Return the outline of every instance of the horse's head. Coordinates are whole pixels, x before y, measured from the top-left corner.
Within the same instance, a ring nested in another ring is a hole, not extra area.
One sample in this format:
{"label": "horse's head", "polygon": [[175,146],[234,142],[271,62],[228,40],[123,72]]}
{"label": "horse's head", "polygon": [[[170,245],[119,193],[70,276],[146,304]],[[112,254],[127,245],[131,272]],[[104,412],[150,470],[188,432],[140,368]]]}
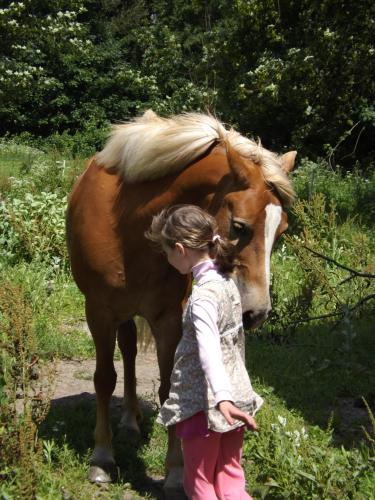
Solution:
{"label": "horse's head", "polygon": [[125,198],[128,208],[126,219],[128,224],[134,223],[134,217],[128,214],[133,211],[131,199],[135,196],[134,206],[140,206],[136,213],[138,217],[142,214],[143,220],[149,224],[151,216],[167,206],[180,203],[194,203],[210,211],[218,221],[220,234],[227,236],[236,243],[237,263],[234,275],[241,293],[245,326],[255,326],[266,318],[271,308],[269,291],[270,281],[270,254],[275,241],[287,228],[287,216],[284,210],[293,197],[293,190],[286,173],[293,169],[296,152],[290,152],[280,158],[232,129],[228,130],[213,116],[194,113],[183,114],[168,118],[161,118],[148,111],[144,116],[115,127],[111,137],[103,150],[96,157],[96,161],[108,169],[113,168],[122,173],[127,194],[121,200],[121,208]]}
{"label": "horse's head", "polygon": [[271,309],[270,289],[270,260],[271,252],[275,242],[287,228],[287,215],[284,208],[293,196],[293,191],[286,174],[294,167],[296,152],[289,152],[279,158],[266,151],[269,157],[262,160],[269,163],[260,165],[251,160],[240,155],[233,148],[228,148],[227,153],[231,176],[231,185],[222,199],[221,205],[216,215],[221,232],[235,242],[237,250],[237,263],[233,276],[241,293],[245,327],[255,327],[266,319]]}

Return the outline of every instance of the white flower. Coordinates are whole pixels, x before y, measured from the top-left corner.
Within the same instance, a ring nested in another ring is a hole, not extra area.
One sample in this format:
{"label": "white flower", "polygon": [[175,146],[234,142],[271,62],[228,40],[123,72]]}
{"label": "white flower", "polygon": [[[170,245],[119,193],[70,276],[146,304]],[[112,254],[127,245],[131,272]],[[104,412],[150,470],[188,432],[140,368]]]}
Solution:
{"label": "white flower", "polygon": [[279,415],[278,414],[278,418],[277,416],[279,422],[282,427],[285,427],[286,426],[286,422],[287,422],[286,418]]}

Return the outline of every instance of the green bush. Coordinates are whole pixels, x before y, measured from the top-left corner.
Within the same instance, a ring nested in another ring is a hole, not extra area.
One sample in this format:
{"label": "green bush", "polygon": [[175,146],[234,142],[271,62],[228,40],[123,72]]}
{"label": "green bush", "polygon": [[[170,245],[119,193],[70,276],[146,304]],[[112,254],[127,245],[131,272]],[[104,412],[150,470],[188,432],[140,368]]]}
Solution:
{"label": "green bush", "polygon": [[312,158],[327,157],[331,166],[342,165],[350,171],[359,159],[362,167],[373,165],[375,116],[374,105],[374,2],[370,0],[337,0],[276,2],[272,0],[222,0],[218,2],[187,2],[183,0],[148,2],[124,2],[120,0],[51,0],[47,2],[8,2],[3,0],[0,4],[0,100],[0,135],[30,132],[36,136],[47,137],[56,134],[54,141],[60,142],[62,134],[64,143],[71,141],[77,153],[98,145],[99,139],[88,130],[83,144],[74,137],[76,132],[86,128],[102,129],[108,123],[128,119],[151,107],[162,113],[210,109],[229,123],[237,125],[242,132],[260,136],[266,146],[278,151],[293,147]]}
{"label": "green bush", "polygon": [[319,162],[314,162],[306,158],[302,158],[298,164],[298,168],[293,175],[293,183],[299,199],[310,201],[316,194],[323,194],[328,205],[335,205],[335,209],[342,220],[355,217],[361,222],[372,225],[375,215],[375,199],[373,195],[375,188],[375,170],[369,170],[366,172],[362,172],[360,166],[355,167],[352,171],[345,172],[341,169],[332,170],[327,161],[321,159]]}
{"label": "green bush", "polygon": [[0,236],[0,259],[7,262],[16,262],[22,259],[28,260],[37,259],[56,268],[66,264],[67,253],[65,239],[65,213],[67,201],[67,197],[54,192],[42,192],[38,194],[26,193],[21,197],[14,197],[0,203],[0,225],[2,229]]}

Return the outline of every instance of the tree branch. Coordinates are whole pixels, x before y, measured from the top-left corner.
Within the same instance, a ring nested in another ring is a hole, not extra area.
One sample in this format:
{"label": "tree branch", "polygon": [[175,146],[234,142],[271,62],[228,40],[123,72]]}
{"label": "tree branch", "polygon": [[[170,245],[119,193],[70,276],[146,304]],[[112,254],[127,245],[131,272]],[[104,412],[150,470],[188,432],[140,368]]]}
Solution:
{"label": "tree branch", "polygon": [[375,274],[361,272],[354,269],[348,267],[327,256],[324,255],[312,249],[306,245],[302,245],[303,247],[304,248],[316,256],[321,258],[327,261],[332,263],[338,267],[339,267],[349,272],[353,275],[360,277],[369,278],[375,278]]}
{"label": "tree branch", "polygon": [[331,317],[341,316],[344,313],[338,312],[334,313],[330,313],[323,315],[311,317],[303,318],[287,324],[287,326],[294,326],[299,324],[302,323],[316,320],[323,319]]}
{"label": "tree branch", "polygon": [[[318,316],[303,318],[293,322],[286,325],[289,326],[293,326],[297,325],[301,323],[317,320],[324,319],[332,317],[340,316],[344,316],[345,312],[346,311],[341,311],[343,312],[326,313],[328,314]],[[351,307],[347,308],[351,312],[353,311],[362,305],[369,300],[374,299],[375,299],[375,292],[374,294],[370,294],[364,297]]]}
{"label": "tree branch", "polygon": [[359,307],[364,303],[371,299],[374,299],[375,297],[375,292],[374,294],[370,294],[364,297],[360,300],[353,306],[348,310],[352,311]]}

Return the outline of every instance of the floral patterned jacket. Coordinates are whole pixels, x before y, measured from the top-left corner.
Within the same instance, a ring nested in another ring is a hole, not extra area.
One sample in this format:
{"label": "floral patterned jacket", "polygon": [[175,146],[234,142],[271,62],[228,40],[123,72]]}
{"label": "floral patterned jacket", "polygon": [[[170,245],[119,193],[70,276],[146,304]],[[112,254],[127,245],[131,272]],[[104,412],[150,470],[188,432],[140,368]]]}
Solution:
{"label": "floral patterned jacket", "polygon": [[232,386],[232,398],[235,405],[253,416],[263,403],[262,398],[254,392],[245,365],[244,333],[242,322],[242,312],[240,294],[233,280],[223,276],[222,279],[216,279],[195,285],[186,306],[183,316],[183,335],[177,347],[174,360],[169,397],[163,404],[156,421],[166,426],[170,426],[182,421],[203,410],[207,414],[208,428],[217,432],[226,432],[241,426],[242,422],[236,421],[231,427],[226,421],[215,405],[214,396],[210,388],[200,363],[198,346],[191,314],[191,308],[194,301],[198,298],[205,298],[218,303],[218,325],[222,355],[222,361]]}

